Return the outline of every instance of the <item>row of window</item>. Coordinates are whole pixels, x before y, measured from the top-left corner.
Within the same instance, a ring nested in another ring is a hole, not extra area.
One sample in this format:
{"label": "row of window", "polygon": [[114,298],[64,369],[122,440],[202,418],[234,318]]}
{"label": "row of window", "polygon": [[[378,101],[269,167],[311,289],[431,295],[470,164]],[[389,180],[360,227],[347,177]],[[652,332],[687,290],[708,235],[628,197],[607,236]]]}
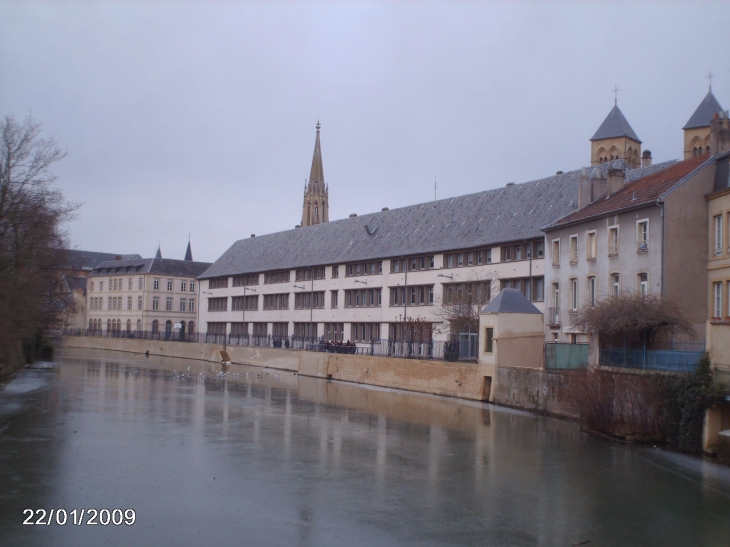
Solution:
{"label": "row of window", "polygon": [[[575,278],[568,279],[569,303],[569,309],[572,313],[578,311],[580,304],[579,280]],[[586,278],[586,290],[585,305],[592,307],[595,306],[598,296],[598,283],[597,276],[591,275]],[[622,281],[620,273],[611,273],[608,280],[607,295],[614,297],[618,297],[621,293],[622,289],[621,284]],[[649,294],[648,274],[643,272],[636,275],[636,292],[642,295]],[[554,282],[552,286],[552,292],[551,301],[552,307],[559,309],[561,305],[560,288],[560,282]]]}
{"label": "row of window", "polygon": [[[195,312],[195,299],[191,298],[180,298],[178,304],[180,312]],[[174,301],[172,297],[167,297],[165,300],[165,311],[173,311],[173,307]],[[160,311],[160,297],[153,297],[152,306],[152,311]],[[220,300],[226,300],[225,298]]]}
{"label": "row of window", "polygon": [[[544,242],[541,240],[520,244],[514,244],[501,247],[501,262],[505,262],[523,260],[535,258],[544,258]],[[492,257],[488,257],[490,262]]]}
{"label": "row of window", "polygon": [[[480,265],[492,263],[492,248],[481,250],[448,254],[444,254],[444,267],[449,268]],[[502,247],[502,261],[522,260],[533,258],[542,258],[544,254],[544,243],[539,241]],[[395,273],[409,271],[423,271],[435,268],[435,255],[424,255],[390,260],[390,272]],[[373,261],[345,265],[345,277],[351,277],[382,274],[383,268],[383,261]],[[322,267],[295,270],[295,281],[319,280],[326,278],[326,269]],[[290,282],[290,270],[281,271],[264,273],[264,283],[268,284]],[[257,285],[259,281],[259,274],[233,276],[232,287],[242,286]],[[228,288],[228,277],[208,279],[208,289]],[[339,265],[333,265],[331,269],[331,279],[339,278]]]}
{"label": "row of window", "polygon": [[[195,281],[180,281],[180,292],[195,292]],[[109,290],[112,291],[124,290],[123,285],[123,279],[109,279]],[[153,278],[153,290],[160,290],[161,280],[160,278]],[[168,291],[174,291],[174,280],[168,279],[166,282],[166,287]],[[144,288],[144,278],[138,278],[137,289],[142,291]],[[127,290],[133,290],[133,278],[128,278]],[[89,292],[95,292],[95,281],[91,281],[89,285]],[[104,292],[104,281],[99,281],[99,291]],[[227,278],[218,278],[225,281],[225,286],[227,286]]]}
{"label": "row of window", "polygon": [[[412,324],[394,323],[389,323],[389,338],[394,339],[418,339],[424,341],[430,340],[433,329],[433,323],[416,321]],[[381,323],[353,322],[350,326],[349,341],[367,343],[381,338]],[[230,322],[230,334],[236,336],[267,336],[269,332],[267,322]],[[326,341],[345,341],[345,323],[324,323],[321,335]],[[319,324],[310,322],[293,322],[293,336],[300,337],[319,337]],[[271,337],[289,337],[289,322],[272,322],[271,327]],[[207,334],[225,335],[227,324],[223,322],[207,322]]]}
{"label": "row of window", "polygon": [[[491,280],[471,282],[443,284],[443,301],[444,305],[471,304],[487,304],[491,299]],[[390,306],[398,306],[409,305],[413,306],[434,304],[434,285],[419,285],[417,286],[395,287],[390,289]],[[382,307],[382,288],[350,289],[344,291],[344,308],[361,307]],[[544,301],[544,277],[502,279],[501,288],[517,288],[530,300],[535,302]],[[295,293],[295,309],[320,309],[325,307],[325,291]],[[263,295],[263,310],[289,310],[289,293]],[[231,297],[232,311],[258,311],[258,295]],[[208,298],[208,311],[227,311],[227,297]],[[339,290],[331,290],[330,295],[330,309],[337,309],[339,302]]]}
{"label": "row of window", "polygon": [[[636,252],[641,253],[648,252],[649,248],[649,221],[646,219],[636,221]],[[613,257],[619,255],[619,225],[607,227],[607,245],[606,249],[608,257]],[[597,241],[597,234],[594,229],[585,233],[585,259],[591,261],[596,259],[598,254]],[[570,264],[575,264],[578,262],[580,253],[579,234],[569,236],[569,252],[568,256]],[[552,242],[552,266],[559,266],[561,259],[561,239],[554,239]]]}
{"label": "row of window", "polygon": [[[123,323],[121,319],[108,319],[106,322],[106,331],[111,332],[121,332]],[[104,324],[102,319],[90,319],[88,325],[88,329],[93,332],[102,332]],[[180,333],[195,332],[195,322],[191,321],[187,323],[181,320],[180,325]],[[159,332],[160,324],[158,320],[153,320],[151,327],[153,332]],[[172,321],[168,320],[165,324],[165,329],[168,333],[172,332],[174,326]],[[126,322],[126,332],[131,332],[133,324],[129,318]],[[142,321],[138,319],[136,322],[136,332],[142,332]]]}

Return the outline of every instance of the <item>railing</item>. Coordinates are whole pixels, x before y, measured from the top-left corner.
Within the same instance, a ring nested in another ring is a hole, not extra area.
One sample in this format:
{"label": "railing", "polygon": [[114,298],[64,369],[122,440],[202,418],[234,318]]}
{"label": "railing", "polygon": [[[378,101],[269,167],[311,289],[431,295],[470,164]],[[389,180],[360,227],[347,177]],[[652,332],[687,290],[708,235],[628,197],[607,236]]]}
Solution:
{"label": "railing", "polygon": [[600,365],[605,366],[673,372],[691,372],[696,369],[703,351],[661,350],[626,349],[600,349]]}
{"label": "railing", "polygon": [[343,343],[327,341],[319,337],[256,335],[241,334],[187,333],[160,331],[115,331],[79,329],[64,329],[64,336],[83,336],[107,338],[117,338],[207,343],[234,346],[268,347],[295,350],[390,357],[437,360],[444,360],[444,352],[448,347],[449,342],[381,339],[368,342],[347,345]]}
{"label": "railing", "polygon": [[648,241],[637,241],[637,252],[648,252]]}
{"label": "railing", "polygon": [[546,324],[551,325],[560,325],[560,307],[550,307],[547,314],[546,318]]}
{"label": "railing", "polygon": [[575,344],[551,342],[544,345],[545,368],[553,370],[569,370],[582,369],[586,367],[588,359],[588,344]]}

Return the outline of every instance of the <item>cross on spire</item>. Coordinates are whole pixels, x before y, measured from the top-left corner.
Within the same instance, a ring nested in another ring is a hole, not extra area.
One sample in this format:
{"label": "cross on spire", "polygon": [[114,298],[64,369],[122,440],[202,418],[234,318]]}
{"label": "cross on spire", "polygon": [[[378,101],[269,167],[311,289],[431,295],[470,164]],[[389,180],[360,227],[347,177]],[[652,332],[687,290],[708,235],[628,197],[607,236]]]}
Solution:
{"label": "cross on spire", "polygon": [[612,91],[615,95],[615,105],[617,105],[617,99],[618,93],[620,90],[616,85]]}
{"label": "cross on spire", "polygon": [[710,71],[706,77],[709,81],[709,88],[711,91],[712,85],[712,79],[715,75]]}

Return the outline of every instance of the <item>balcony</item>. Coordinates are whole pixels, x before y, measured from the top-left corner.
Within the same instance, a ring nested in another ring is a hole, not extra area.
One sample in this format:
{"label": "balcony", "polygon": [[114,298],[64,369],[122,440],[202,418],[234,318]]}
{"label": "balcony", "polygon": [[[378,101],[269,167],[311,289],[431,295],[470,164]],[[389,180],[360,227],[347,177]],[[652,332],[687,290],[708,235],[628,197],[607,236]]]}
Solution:
{"label": "balcony", "polygon": [[548,308],[545,320],[547,325],[556,326],[560,325],[560,307],[551,307]]}
{"label": "balcony", "polygon": [[637,253],[641,253],[648,252],[648,241],[638,241],[637,244]]}

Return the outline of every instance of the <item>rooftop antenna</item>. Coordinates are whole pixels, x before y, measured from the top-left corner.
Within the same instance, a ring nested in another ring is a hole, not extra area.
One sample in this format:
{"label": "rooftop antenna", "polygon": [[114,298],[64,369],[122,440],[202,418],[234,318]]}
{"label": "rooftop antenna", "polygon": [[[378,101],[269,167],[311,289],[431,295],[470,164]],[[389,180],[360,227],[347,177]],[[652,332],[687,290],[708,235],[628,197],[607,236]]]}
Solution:
{"label": "rooftop antenna", "polygon": [[437,184],[436,175],[434,178],[434,201],[438,200],[437,199]]}
{"label": "rooftop antenna", "polygon": [[711,69],[710,71],[706,77],[709,81],[709,88],[710,92],[712,88],[712,78],[716,75],[712,74]]}
{"label": "rooftop antenna", "polygon": [[612,91],[614,92],[615,96],[615,105],[617,105],[617,99],[618,93],[620,90],[617,86],[616,84],[614,88]]}

